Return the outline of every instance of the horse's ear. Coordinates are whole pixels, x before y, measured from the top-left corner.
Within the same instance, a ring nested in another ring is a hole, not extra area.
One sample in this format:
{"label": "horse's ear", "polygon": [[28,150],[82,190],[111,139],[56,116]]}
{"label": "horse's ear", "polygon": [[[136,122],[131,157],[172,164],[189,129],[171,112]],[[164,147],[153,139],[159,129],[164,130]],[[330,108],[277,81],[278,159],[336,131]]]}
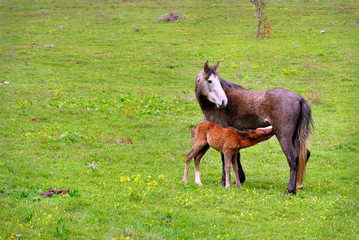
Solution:
{"label": "horse's ear", "polygon": [[203,68],[206,73],[208,70],[209,64],[208,66],[208,61],[207,59],[206,63],[205,63]]}
{"label": "horse's ear", "polygon": [[217,64],[212,67],[215,69],[216,72],[219,65],[219,61],[216,63]]}

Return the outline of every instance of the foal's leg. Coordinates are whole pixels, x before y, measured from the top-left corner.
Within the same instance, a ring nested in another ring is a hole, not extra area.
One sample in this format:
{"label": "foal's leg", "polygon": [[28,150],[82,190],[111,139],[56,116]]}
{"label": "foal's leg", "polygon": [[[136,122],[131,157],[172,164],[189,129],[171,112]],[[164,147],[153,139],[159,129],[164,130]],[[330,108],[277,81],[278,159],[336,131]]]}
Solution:
{"label": "foal's leg", "polygon": [[230,153],[226,153],[224,154],[225,170],[225,174],[226,182],[225,187],[228,188],[230,187],[230,172],[232,159],[233,155]]}
{"label": "foal's leg", "polygon": [[239,178],[238,170],[237,157],[237,153],[233,155],[232,160],[232,164],[235,176],[235,183],[237,187],[241,187],[241,184]]}
{"label": "foal's leg", "polygon": [[[240,182],[243,183],[245,182],[245,174],[242,167],[240,160],[240,152],[238,152],[236,157],[238,168],[238,173]],[[220,181],[219,185],[225,185],[225,173],[224,158],[223,154],[221,154],[222,166],[223,171],[221,183]]]}
{"label": "foal's leg", "polygon": [[186,154],[186,160],[184,174],[183,178],[183,182],[187,183],[188,179],[189,163],[190,165],[191,160],[199,154],[200,154],[202,150],[206,148],[205,152],[203,154],[208,150],[208,144],[202,145],[198,145],[194,144],[196,145],[191,149],[191,151]]}
{"label": "foal's leg", "polygon": [[201,182],[200,177],[199,166],[201,159],[207,151],[209,149],[209,145],[207,144],[202,148],[194,158],[195,168],[195,183],[201,186],[204,185]]}
{"label": "foal's leg", "polygon": [[186,154],[185,170],[184,171],[183,182],[186,183],[188,182],[188,177],[189,165],[193,157],[197,154],[198,150],[195,149],[195,145],[191,150],[191,151]]}
{"label": "foal's leg", "polygon": [[188,182],[188,177],[189,165],[192,159],[193,158],[189,158],[189,153],[188,153],[186,158],[185,167],[183,178],[183,182],[186,183]]}
{"label": "foal's leg", "polygon": [[184,170],[183,178],[182,181],[186,183],[187,183],[188,179],[188,173],[189,165],[191,162],[192,158],[193,158],[198,155],[198,154],[201,150],[203,147],[203,145],[197,144],[195,144],[191,150],[186,155],[186,164]]}

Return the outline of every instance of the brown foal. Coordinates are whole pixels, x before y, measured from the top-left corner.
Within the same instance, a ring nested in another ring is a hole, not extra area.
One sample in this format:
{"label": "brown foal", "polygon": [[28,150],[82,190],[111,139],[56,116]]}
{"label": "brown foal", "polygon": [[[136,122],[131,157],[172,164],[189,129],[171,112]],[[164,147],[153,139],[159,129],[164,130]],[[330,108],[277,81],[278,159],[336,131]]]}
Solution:
{"label": "brown foal", "polygon": [[196,126],[194,130],[194,145],[191,151],[186,154],[186,161],[183,179],[183,182],[187,183],[188,179],[188,175],[189,165],[193,157],[194,158],[195,168],[195,183],[201,185],[202,185],[200,178],[199,167],[200,161],[208,149],[211,147],[224,154],[226,181],[225,186],[226,188],[230,187],[230,175],[231,163],[232,163],[235,176],[235,181],[237,186],[241,188],[241,184],[239,180],[237,158],[237,154],[240,149],[249,147],[255,144],[268,139],[274,135],[273,129],[271,126],[264,128],[258,128],[254,130],[248,130],[240,131],[230,128],[223,128],[212,122],[207,121]]}

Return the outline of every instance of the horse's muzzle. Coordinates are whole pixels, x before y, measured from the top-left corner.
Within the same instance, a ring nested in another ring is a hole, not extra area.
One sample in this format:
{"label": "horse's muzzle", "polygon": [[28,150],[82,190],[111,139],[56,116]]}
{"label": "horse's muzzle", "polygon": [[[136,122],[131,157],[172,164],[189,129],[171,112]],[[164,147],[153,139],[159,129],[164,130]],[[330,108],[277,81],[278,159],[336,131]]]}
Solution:
{"label": "horse's muzzle", "polygon": [[220,108],[225,108],[227,106],[227,102],[223,100],[221,104],[217,104],[217,107]]}

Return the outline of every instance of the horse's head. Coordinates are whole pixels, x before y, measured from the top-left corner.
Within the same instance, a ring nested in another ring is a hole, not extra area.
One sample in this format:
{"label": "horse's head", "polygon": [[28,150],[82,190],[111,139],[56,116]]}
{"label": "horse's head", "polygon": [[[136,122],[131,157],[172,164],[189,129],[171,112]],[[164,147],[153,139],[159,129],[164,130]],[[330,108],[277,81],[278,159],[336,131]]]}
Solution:
{"label": "horse's head", "polygon": [[217,69],[219,65],[219,61],[217,64],[213,66],[209,66],[207,61],[204,66],[202,70],[197,74],[196,83],[196,94],[199,94],[204,96],[208,99],[207,100],[217,105],[218,108],[223,108],[227,106],[228,100],[226,95],[221,85],[219,77],[216,72]]}

